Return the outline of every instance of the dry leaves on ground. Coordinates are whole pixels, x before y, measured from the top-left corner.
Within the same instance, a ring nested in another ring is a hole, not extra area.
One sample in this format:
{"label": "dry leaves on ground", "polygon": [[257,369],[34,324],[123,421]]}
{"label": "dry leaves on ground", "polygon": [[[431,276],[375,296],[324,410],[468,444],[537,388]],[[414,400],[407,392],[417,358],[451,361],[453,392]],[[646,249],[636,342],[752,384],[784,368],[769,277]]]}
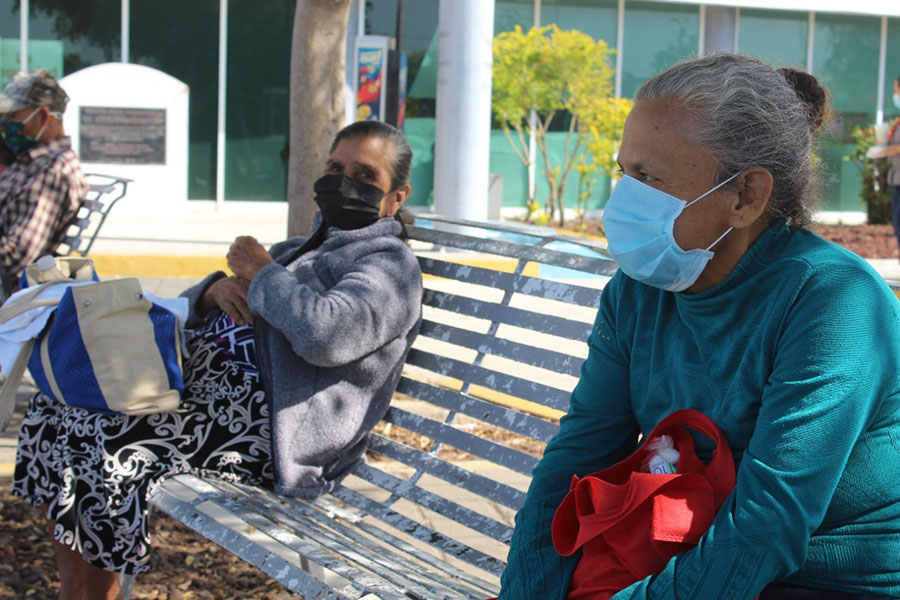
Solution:
{"label": "dry leaves on ground", "polygon": [[[299,598],[273,579],[179,523],[158,512],[151,514],[153,546],[150,572],[137,577],[132,596],[133,600],[283,600]],[[21,499],[10,494],[10,480],[4,477],[0,482],[0,600],[51,600],[57,598],[59,589],[51,542],[40,513]]]}

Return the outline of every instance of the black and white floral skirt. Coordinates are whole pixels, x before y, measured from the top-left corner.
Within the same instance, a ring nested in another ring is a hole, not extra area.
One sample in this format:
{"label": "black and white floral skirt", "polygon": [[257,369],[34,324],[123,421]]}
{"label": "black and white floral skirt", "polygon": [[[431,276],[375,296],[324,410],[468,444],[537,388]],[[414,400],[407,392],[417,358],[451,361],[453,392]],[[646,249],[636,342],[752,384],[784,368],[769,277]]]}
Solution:
{"label": "black and white floral skirt", "polygon": [[275,485],[271,456],[269,408],[256,369],[251,327],[238,327],[224,314],[212,320],[188,342],[189,355],[184,366],[185,391],[179,411],[136,417],[103,414],[65,406],[40,394],[32,400],[21,426],[12,492],[45,509],[47,518],[56,522],[54,539],[82,555],[89,563],[107,570],[136,574],[147,570],[149,559],[148,497],[163,478],[182,473],[191,473],[268,487]]}

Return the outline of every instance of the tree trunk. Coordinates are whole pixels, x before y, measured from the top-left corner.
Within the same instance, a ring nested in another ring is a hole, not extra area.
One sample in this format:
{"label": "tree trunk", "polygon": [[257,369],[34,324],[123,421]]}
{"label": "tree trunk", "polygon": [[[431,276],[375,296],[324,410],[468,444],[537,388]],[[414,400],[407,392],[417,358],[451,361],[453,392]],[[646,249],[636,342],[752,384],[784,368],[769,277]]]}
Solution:
{"label": "tree trunk", "polygon": [[345,53],[348,15],[351,0],[298,0],[295,14],[291,54],[290,93],[290,125],[287,200],[289,204],[288,236],[309,235],[315,210],[313,184],[323,171],[331,142],[344,123]]}

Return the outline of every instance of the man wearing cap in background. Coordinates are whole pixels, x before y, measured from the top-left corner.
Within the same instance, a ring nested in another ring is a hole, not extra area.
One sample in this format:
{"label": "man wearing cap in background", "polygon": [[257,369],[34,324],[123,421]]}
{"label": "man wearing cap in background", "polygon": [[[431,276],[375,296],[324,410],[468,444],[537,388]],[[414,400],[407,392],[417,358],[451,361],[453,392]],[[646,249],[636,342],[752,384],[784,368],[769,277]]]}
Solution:
{"label": "man wearing cap in background", "polygon": [[15,160],[0,176],[0,277],[7,293],[16,289],[18,279],[24,267],[41,256],[53,253],[63,240],[66,230],[75,217],[88,191],[88,186],[70,140],[63,131],[62,118],[69,98],[53,76],[43,68],[32,72],[17,74],[0,94],[0,137],[15,155]]}

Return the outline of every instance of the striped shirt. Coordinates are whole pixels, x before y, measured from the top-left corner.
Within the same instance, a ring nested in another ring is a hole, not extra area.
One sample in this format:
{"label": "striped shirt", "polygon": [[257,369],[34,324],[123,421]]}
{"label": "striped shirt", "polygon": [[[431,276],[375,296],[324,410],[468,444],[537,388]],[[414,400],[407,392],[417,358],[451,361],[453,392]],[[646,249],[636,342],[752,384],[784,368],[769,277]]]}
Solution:
{"label": "striped shirt", "polygon": [[69,137],[59,137],[17,155],[15,162],[0,175],[0,263],[14,283],[25,267],[41,256],[53,253],[63,240],[66,230],[75,217],[86,196],[88,186]]}

